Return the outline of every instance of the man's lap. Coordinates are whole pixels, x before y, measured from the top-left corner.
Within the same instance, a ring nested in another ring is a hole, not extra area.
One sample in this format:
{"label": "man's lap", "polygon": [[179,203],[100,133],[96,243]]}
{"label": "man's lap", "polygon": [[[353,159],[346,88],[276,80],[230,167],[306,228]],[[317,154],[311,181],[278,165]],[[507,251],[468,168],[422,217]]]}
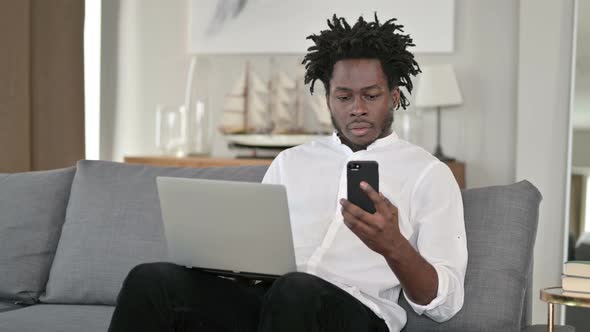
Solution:
{"label": "man's lap", "polygon": [[330,326],[360,322],[360,324],[378,324],[378,331],[386,325],[372,311],[351,295],[329,282],[311,274],[296,272],[287,274],[275,280],[272,284],[268,282],[254,282],[250,280],[237,280],[218,276],[196,269],[169,263],[150,263],[137,266],[130,273],[125,281],[122,293],[138,293],[142,291],[154,294],[160,305],[172,311],[171,315],[190,321],[182,324],[200,324],[205,321],[224,330],[232,331],[237,326],[249,326],[255,330],[258,324],[272,326],[271,330],[279,328],[278,324],[284,324],[281,320],[303,321],[307,318],[308,323]]}

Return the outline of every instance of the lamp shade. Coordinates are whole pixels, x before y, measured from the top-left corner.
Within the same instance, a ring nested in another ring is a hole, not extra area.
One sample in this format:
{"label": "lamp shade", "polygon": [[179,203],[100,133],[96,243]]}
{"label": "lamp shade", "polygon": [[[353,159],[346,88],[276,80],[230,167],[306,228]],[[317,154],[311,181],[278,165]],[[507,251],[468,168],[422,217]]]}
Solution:
{"label": "lamp shade", "polygon": [[460,105],[463,101],[462,97],[452,65],[447,64],[441,65],[426,65],[420,68],[422,72],[419,76],[419,82],[417,89],[415,103],[416,107],[436,107]]}

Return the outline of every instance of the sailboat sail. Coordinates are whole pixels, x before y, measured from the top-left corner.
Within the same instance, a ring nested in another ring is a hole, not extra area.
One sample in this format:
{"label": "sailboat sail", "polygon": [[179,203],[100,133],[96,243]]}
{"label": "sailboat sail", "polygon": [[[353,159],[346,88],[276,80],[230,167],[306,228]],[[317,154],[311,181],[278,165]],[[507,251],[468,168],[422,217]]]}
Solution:
{"label": "sailboat sail", "polygon": [[268,88],[267,86],[257,74],[251,71],[250,76],[251,74],[251,79],[250,83],[251,85],[251,89],[253,93],[266,94],[268,94]]}
{"label": "sailboat sail", "polygon": [[275,82],[271,87],[271,97],[272,95],[270,106],[272,110],[272,118],[274,126],[272,134],[280,134],[289,133],[293,128],[293,98],[291,97],[295,92],[296,82],[288,77],[284,72],[280,71],[272,82]]}
{"label": "sailboat sail", "polygon": [[235,82],[230,91],[229,96],[243,96],[245,92],[246,86],[247,75],[246,71],[242,71]]}
{"label": "sailboat sail", "polygon": [[220,131],[226,134],[240,133],[244,131],[244,117],[246,98],[246,72],[244,71],[239,76],[238,80],[236,80],[230,92],[226,97],[224,102],[223,111],[219,127]]}
{"label": "sailboat sail", "polygon": [[269,131],[271,126],[271,121],[268,113],[268,109],[267,105],[268,101],[268,89],[266,84],[260,79],[258,75],[251,71],[251,78],[249,88],[248,102],[247,107],[248,123],[246,131],[250,133],[264,133]]}
{"label": "sailboat sail", "polygon": [[309,111],[307,110],[307,106],[305,102],[305,98],[309,95],[304,83],[304,69],[300,68],[297,75],[295,91],[296,91],[294,120],[294,127],[295,131],[300,133],[305,131],[306,124],[306,120],[309,116]]}

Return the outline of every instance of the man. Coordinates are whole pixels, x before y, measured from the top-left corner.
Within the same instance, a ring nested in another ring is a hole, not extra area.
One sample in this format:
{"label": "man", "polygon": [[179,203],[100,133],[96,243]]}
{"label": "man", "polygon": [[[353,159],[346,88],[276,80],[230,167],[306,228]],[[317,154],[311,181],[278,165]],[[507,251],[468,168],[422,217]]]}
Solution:
{"label": "man", "polygon": [[[161,263],[140,265],[132,270],[124,283],[109,331],[179,331],[183,330],[220,331],[400,331],[406,323],[406,313],[397,303],[401,290],[414,311],[440,322],[447,320],[459,311],[463,303],[463,286],[467,257],[462,201],[458,187],[449,169],[426,151],[400,139],[391,129],[394,109],[407,106],[408,102],[399,87],[412,91],[411,77],[420,72],[412,54],[406,48],[413,45],[410,36],[400,34],[401,28],[394,20],[367,22],[362,17],[351,27],[345,20],[335,16],[328,23],[330,29],[309,37],[314,43],[304,60],[307,70],[305,79],[313,94],[314,82],[319,79],[324,84],[335,131],[333,136],[286,150],[274,159],[262,182],[284,184],[287,189],[298,272],[285,275],[270,285],[264,283],[244,284],[171,264]],[[360,186],[375,204],[376,212],[372,215],[346,200],[346,163],[352,160],[376,160],[379,164],[381,193],[364,183]]]}

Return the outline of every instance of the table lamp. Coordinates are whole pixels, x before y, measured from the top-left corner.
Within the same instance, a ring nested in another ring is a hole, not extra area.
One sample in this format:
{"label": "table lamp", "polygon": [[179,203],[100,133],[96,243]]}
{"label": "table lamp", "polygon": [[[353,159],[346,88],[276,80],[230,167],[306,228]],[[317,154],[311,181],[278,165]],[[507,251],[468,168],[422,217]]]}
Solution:
{"label": "table lamp", "polygon": [[440,111],[444,107],[460,105],[463,101],[452,65],[448,64],[441,65],[429,65],[421,66],[422,73],[419,76],[419,84],[417,88],[415,103],[417,107],[424,108],[437,109],[437,143],[434,156],[443,162],[452,161],[455,159],[444,155],[441,145],[441,116]]}

